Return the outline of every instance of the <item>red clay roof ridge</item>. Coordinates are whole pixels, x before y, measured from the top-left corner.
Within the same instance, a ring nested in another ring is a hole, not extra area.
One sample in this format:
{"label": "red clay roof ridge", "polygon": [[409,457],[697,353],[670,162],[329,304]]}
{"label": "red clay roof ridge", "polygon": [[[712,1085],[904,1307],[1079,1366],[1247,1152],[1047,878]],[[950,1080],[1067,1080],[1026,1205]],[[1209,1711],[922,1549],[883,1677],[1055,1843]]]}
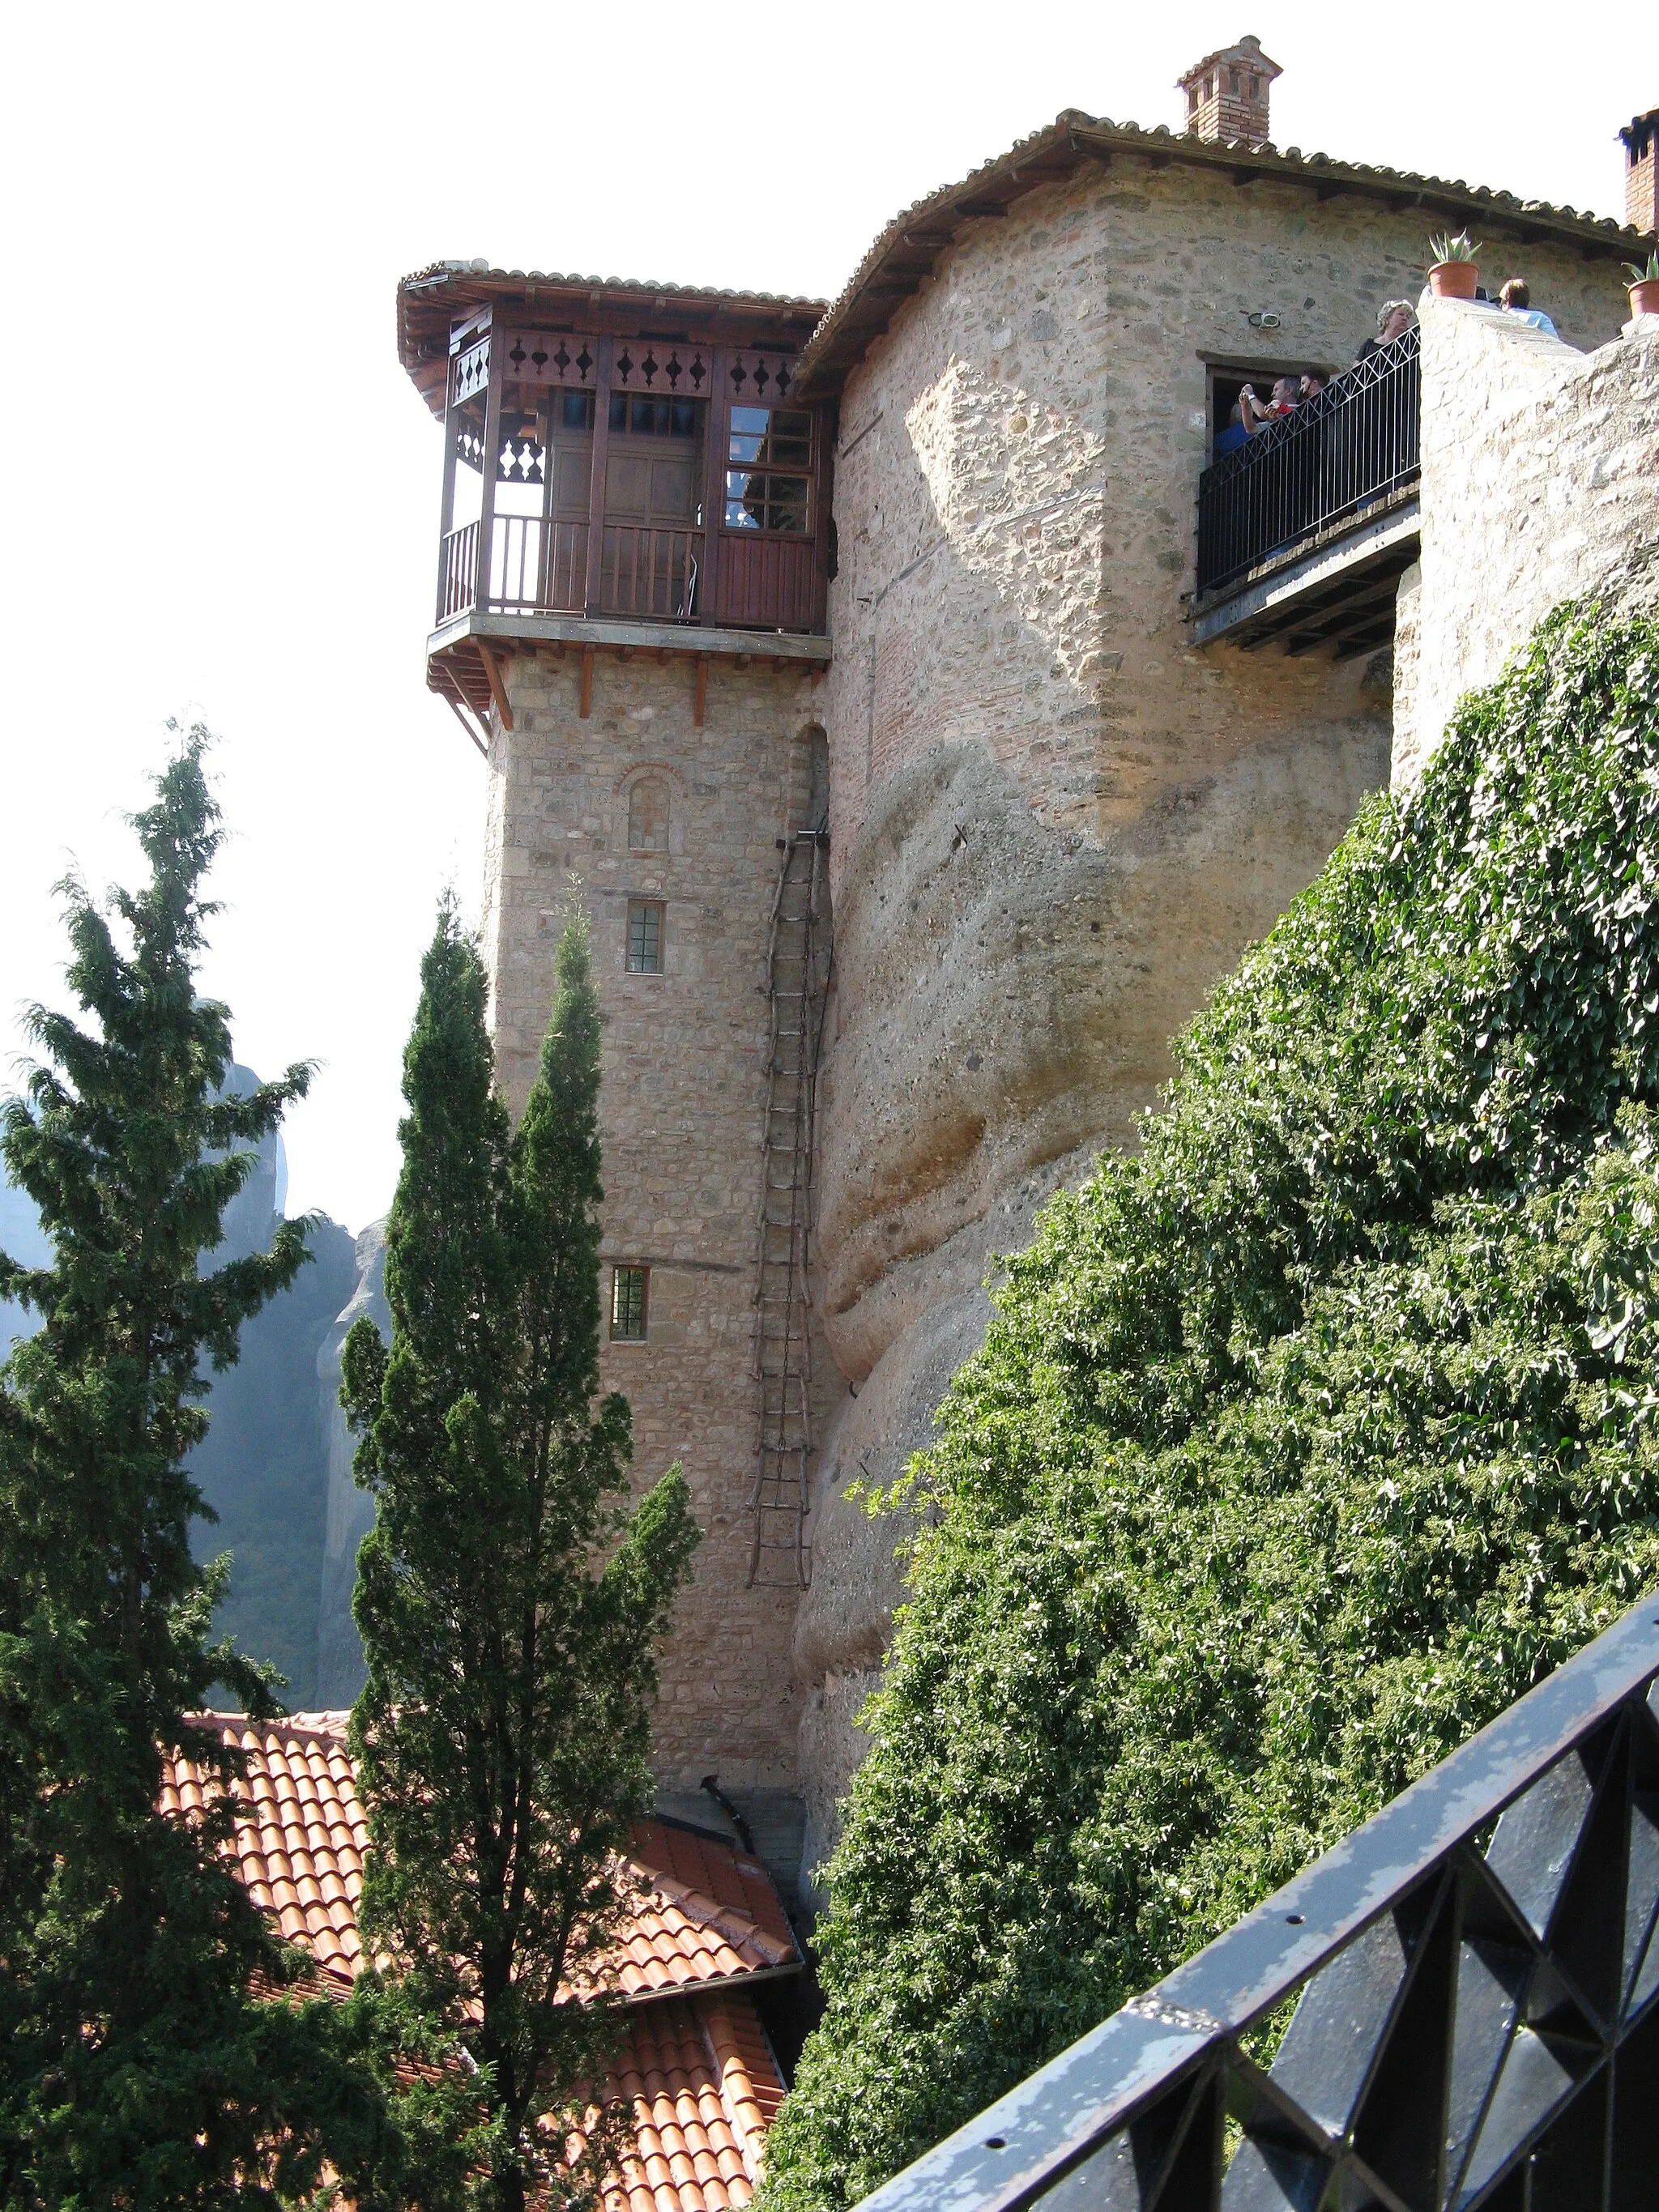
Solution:
{"label": "red clay roof ridge", "polygon": [[433,289],[456,277],[487,278],[501,282],[659,295],[674,298],[757,303],[793,307],[823,307],[826,304],[820,296],[786,295],[756,289],[714,287],[649,277],[639,278],[500,267],[482,257],[469,258],[452,258],[438,260],[400,279],[398,291]]}

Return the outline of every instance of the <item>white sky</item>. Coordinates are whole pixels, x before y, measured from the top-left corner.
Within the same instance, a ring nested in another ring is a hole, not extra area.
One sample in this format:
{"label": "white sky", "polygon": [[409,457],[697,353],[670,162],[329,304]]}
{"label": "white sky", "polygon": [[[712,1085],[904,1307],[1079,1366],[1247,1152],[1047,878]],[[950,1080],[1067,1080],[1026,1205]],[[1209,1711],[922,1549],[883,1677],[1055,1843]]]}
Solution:
{"label": "white sky", "polygon": [[1276,141],[1622,215],[1618,125],[1659,100],[1659,12],[1650,0],[1609,0],[1568,16],[1530,4],[1304,7],[1284,23],[1237,0],[1121,10],[1057,0],[1041,9],[860,0],[831,9],[463,4],[118,7],[94,3],[10,15],[0,114],[10,500],[0,562],[9,646],[0,733],[0,1073],[9,1083],[21,1004],[61,993],[62,937],[49,887],[73,860],[96,886],[135,867],[120,813],[142,801],[168,714],[209,722],[230,829],[209,986],[232,1003],[239,1055],[265,1074],[302,1055],[323,1062],[311,1098],[288,1125],[291,1209],[322,1206],[356,1229],[386,1206],[396,1173],[398,1062],[436,897],[448,878],[477,910],[483,765],[423,680],[422,650],[434,577],[440,434],[395,362],[392,294],[398,276],[441,257],[483,255],[500,264],[833,295],[889,216],[1073,106],[1121,120],[1176,123],[1176,73],[1250,27],[1286,71],[1273,94]]}

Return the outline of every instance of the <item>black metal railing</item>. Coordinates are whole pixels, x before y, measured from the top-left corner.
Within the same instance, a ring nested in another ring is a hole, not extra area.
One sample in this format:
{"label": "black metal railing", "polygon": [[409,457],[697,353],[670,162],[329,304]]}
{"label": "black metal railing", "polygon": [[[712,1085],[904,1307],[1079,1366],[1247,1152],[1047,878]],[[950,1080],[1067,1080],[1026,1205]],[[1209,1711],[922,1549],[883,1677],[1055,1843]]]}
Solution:
{"label": "black metal railing", "polygon": [[1204,471],[1200,477],[1198,586],[1200,592],[1213,591],[1240,577],[1275,553],[1286,550],[1388,497],[1415,479],[1419,471],[1420,332],[1414,327],[1326,386],[1322,393],[1257,433]]}
{"label": "black metal railing", "polygon": [[[1231,1929],[864,2202],[868,2212],[1620,2212],[1659,2201],[1659,1597],[1649,1599]],[[1245,2039],[1298,1991],[1297,2007],[1269,2065],[1249,2056]]]}

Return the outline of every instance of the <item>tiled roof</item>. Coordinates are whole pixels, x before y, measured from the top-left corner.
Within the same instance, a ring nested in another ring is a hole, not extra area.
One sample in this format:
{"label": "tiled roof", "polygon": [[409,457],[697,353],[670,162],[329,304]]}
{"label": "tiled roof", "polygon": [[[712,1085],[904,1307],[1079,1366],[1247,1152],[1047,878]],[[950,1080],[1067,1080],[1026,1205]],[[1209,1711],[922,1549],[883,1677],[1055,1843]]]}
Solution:
{"label": "tiled roof", "polygon": [[[253,1723],[240,1715],[204,1715],[201,1722],[244,1753],[246,1778],[234,1784],[238,1808],[232,1852],[252,1897],[286,1937],[310,1953],[325,1972],[350,1980],[362,1969],[364,1953],[356,1923],[368,1828],[345,1741],[345,1713],[319,1711]],[[713,1836],[652,1820],[636,1828],[624,1874],[635,1893],[619,1938],[618,1979],[629,1997],[639,2000],[799,1966],[800,1955],[773,1885],[758,1860]],[[163,1810],[198,1811],[218,1784],[205,1764],[176,1756],[164,1762]]]}
{"label": "tiled roof", "polygon": [[1000,215],[1022,194],[1070,174],[1086,160],[1106,163],[1121,152],[1158,164],[1218,168],[1237,179],[1272,179],[1311,188],[1325,199],[1340,191],[1421,209],[1427,219],[1474,222],[1527,244],[1546,238],[1571,245],[1589,257],[1629,258],[1639,234],[1607,218],[1454,180],[1335,160],[1322,153],[1211,142],[1160,125],[1149,130],[1069,109],[955,185],[944,185],[899,213],[882,231],[838,297],[830,305],[801,297],[538,270],[502,270],[482,259],[437,261],[403,279],[398,289],[398,342],[401,362],[438,414],[443,410],[447,331],[457,313],[490,301],[532,313],[574,312],[588,304],[670,313],[681,310],[745,323],[751,343],[768,333],[789,333],[805,342],[795,380],[799,396],[809,398],[833,392],[906,298],[915,292],[963,223],[980,215]]}
{"label": "tiled roof", "polygon": [[941,187],[893,217],[812,334],[798,366],[795,391],[804,399],[836,391],[875,336],[887,327],[903,299],[915,293],[965,222],[979,216],[999,215],[1023,194],[1068,176],[1087,161],[1107,164],[1118,154],[1138,155],[1157,165],[1218,168],[1239,181],[1271,179],[1315,189],[1323,198],[1340,192],[1381,199],[1398,209],[1418,207],[1428,219],[1478,222],[1489,232],[1509,233],[1528,244],[1547,238],[1572,246],[1590,258],[1626,258],[1638,236],[1610,219],[1453,180],[1336,161],[1322,153],[1212,142],[1159,126],[1150,130],[1069,110],[957,184]]}
{"label": "tiled roof", "polygon": [[492,283],[605,295],[631,299],[644,296],[679,303],[723,306],[732,304],[823,310],[824,301],[805,295],[788,295],[748,289],[689,286],[654,277],[627,278],[575,273],[499,268],[481,258],[469,260],[451,258],[435,262],[401,279],[399,291],[412,293],[447,286],[466,277],[486,279]]}
{"label": "tiled roof", "polygon": [[[344,1737],[344,1712],[301,1713],[279,1723],[250,1723],[242,1716],[204,1715],[202,1723],[246,1753],[246,1778],[234,1787],[239,1804],[233,1848],[238,1869],[253,1901],[271,1917],[284,1937],[307,1950],[325,1972],[350,1980],[361,1969],[364,1957],[356,1923],[368,1831]],[[206,1765],[176,1755],[164,1759],[161,1806],[165,1812],[198,1812],[218,1787],[216,1777]]]}
{"label": "tiled roof", "polygon": [[400,361],[436,413],[443,412],[449,328],[455,320],[485,303],[530,316],[580,319],[586,312],[694,322],[744,342],[801,345],[825,313],[823,300],[752,291],[689,286],[652,278],[633,279],[497,268],[481,259],[444,259],[403,278],[397,289],[397,339]]}
{"label": "tiled roof", "polygon": [[[606,2197],[606,2212],[742,2212],[759,2180],[764,2137],[785,2088],[745,1981],[799,1966],[799,1954],[773,1886],[758,1860],[713,1836],[659,1820],[635,1828],[627,1864],[636,1890],[620,1940],[619,1981],[631,2003],[609,2087],[633,2105],[635,2142]],[[203,1714],[198,1724],[243,1751],[247,1774],[234,1785],[238,1813],[229,1851],[252,1897],[287,1937],[313,1954],[325,1982],[343,1990],[362,1968],[364,1956],[356,1923],[368,1830],[345,1740],[346,1714],[331,1711],[254,1723],[240,1715]],[[203,1761],[166,1756],[161,1804],[167,1812],[199,1812],[220,1785]]]}
{"label": "tiled roof", "polygon": [[633,2106],[635,2148],[623,2161],[617,2185],[606,2191],[606,2212],[721,2212],[746,2205],[760,2177],[765,2136],[784,2094],[776,2063],[751,2002],[740,1992],[726,1997],[670,1998],[635,2011],[609,2087],[625,2095]]}
{"label": "tiled roof", "polygon": [[629,1856],[644,1887],[622,1942],[621,1984],[632,1996],[795,1965],[799,1955],[774,1887],[757,1860],[696,1832],[650,1820],[635,1828]]}

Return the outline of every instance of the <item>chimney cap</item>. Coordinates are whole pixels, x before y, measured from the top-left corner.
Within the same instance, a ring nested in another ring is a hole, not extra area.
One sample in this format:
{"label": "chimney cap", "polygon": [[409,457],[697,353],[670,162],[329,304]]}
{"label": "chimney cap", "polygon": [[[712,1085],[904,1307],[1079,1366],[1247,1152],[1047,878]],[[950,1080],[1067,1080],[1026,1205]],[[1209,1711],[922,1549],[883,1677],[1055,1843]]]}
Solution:
{"label": "chimney cap", "polygon": [[1176,82],[1179,89],[1187,90],[1197,78],[1217,65],[1231,64],[1247,66],[1266,76],[1269,83],[1283,73],[1282,67],[1263,53],[1259,39],[1254,34],[1245,34],[1231,46],[1216,51],[1192,65]]}

